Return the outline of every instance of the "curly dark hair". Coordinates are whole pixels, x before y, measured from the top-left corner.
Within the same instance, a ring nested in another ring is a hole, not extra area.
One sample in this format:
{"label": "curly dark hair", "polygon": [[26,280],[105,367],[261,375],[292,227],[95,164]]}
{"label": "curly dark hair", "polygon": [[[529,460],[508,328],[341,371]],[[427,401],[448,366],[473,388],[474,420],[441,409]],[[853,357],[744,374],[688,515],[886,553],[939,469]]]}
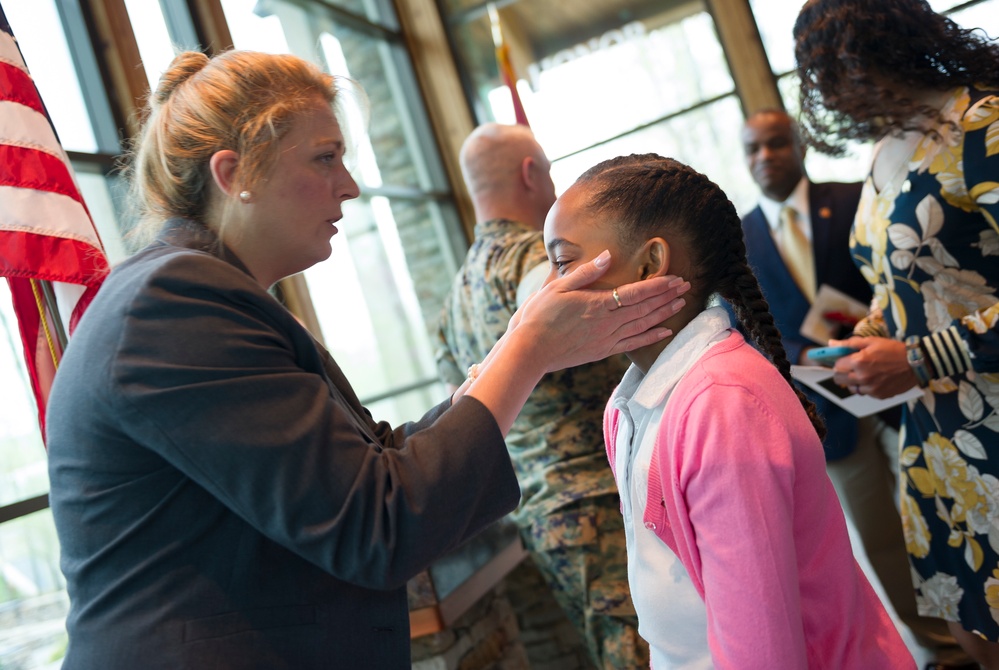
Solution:
{"label": "curly dark hair", "polygon": [[633,154],[602,162],[583,173],[575,183],[587,188],[586,208],[609,215],[619,223],[618,234],[623,247],[634,248],[650,238],[667,233],[669,238],[684,245],[690,254],[691,264],[688,279],[692,287],[687,299],[705,305],[714,293],[729,301],[739,322],[759,349],[768,357],[795,392],[820,438],[825,438],[826,428],[814,405],[791,380],[789,361],[781,341],[781,336],[756,277],[748,264],[740,217],[735,207],[719,186],[692,168],[675,160],[654,154]]}
{"label": "curly dark hair", "polygon": [[804,141],[826,154],[843,155],[846,140],[876,140],[888,133],[919,129],[919,118],[935,118],[942,123],[937,109],[910,98],[903,91],[945,90],[962,85],[999,86],[999,45],[979,29],[963,29],[952,20],[933,11],[925,0],[809,0],[801,9],[794,27],[795,52],[801,83],[801,124]]}

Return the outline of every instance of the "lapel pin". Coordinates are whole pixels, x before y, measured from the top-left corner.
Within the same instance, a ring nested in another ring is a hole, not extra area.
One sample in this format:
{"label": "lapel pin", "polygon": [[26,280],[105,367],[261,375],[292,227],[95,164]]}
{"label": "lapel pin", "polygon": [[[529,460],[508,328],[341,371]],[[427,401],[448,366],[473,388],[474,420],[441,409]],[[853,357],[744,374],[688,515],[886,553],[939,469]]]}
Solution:
{"label": "lapel pin", "polygon": [[832,215],[831,209],[828,207],[821,207],[818,212],[820,217],[826,219],[830,218]]}

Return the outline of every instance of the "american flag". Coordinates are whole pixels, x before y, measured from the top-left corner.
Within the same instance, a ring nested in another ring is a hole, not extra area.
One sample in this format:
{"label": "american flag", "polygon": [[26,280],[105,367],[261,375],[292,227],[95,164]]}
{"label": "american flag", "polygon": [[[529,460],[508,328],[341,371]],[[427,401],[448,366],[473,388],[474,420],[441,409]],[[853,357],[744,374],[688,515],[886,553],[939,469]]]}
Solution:
{"label": "american flag", "polygon": [[61,146],[3,12],[0,7],[0,276],[7,277],[43,432],[47,396],[64,347],[66,330],[71,333],[110,269],[101,242],[76,183],[70,162]]}

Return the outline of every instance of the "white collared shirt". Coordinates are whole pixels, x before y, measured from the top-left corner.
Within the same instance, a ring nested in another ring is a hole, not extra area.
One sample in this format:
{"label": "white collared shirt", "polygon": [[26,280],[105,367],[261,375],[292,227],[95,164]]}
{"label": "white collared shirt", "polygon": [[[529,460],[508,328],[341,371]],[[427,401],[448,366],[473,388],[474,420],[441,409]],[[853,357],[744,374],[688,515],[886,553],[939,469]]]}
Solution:
{"label": "white collared shirt", "polygon": [[696,590],[684,566],[670,548],[643,524],[647,501],[650,463],[664,409],[673,390],[686,373],[712,345],[729,337],[730,322],[727,312],[722,307],[711,307],[701,313],[682,329],[660,354],[646,375],[632,364],[612,398],[613,407],[620,410],[616,440],[615,467],[624,517],[627,547],[629,584],[639,620],[639,633],[649,642],[653,666],[658,670],[705,670],[713,667],[707,640],[707,622],[704,602]]}
{"label": "white collared shirt", "polygon": [[770,228],[771,234],[779,250],[780,248],[780,213],[784,206],[789,206],[795,209],[800,227],[805,236],[810,242],[813,238],[810,216],[810,205],[808,197],[809,184],[808,179],[803,177],[787,199],[781,203],[761,195],[759,206]]}

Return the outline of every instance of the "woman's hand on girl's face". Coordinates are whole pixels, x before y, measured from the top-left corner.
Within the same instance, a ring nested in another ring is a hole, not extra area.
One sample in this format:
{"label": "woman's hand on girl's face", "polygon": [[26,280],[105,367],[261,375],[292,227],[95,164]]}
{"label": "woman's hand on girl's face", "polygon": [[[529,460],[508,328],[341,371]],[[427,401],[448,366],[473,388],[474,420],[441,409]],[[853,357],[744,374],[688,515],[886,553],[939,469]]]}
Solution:
{"label": "woman's hand on girl's face", "polygon": [[833,379],[835,383],[853,392],[878,398],[888,398],[904,392],[917,385],[917,378],[908,363],[904,343],[894,339],[879,337],[853,337],[845,340],[830,341],[830,346],[849,346],[859,350],[855,353],[838,359],[833,368],[835,373]]}
{"label": "woman's hand on girl's face", "polygon": [[686,302],[678,297],[689,289],[689,283],[676,276],[659,277],[617,287],[617,301],[612,290],[595,290],[587,288],[605,273],[610,263],[610,254],[605,252],[566,276],[549,281],[518,310],[511,321],[509,332],[527,335],[549,371],[571,367],[647,346],[673,334],[663,323],[681,309]]}

